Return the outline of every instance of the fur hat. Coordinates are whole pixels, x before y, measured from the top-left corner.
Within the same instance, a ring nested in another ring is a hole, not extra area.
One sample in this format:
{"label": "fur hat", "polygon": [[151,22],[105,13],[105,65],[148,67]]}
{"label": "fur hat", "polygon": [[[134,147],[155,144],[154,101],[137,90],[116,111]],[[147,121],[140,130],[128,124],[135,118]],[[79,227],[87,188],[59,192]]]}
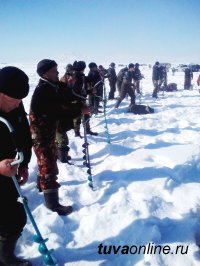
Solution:
{"label": "fur hat", "polygon": [[52,68],[58,65],[57,64],[54,60],[46,59],[44,59],[40,61],[37,65],[37,72],[39,76],[43,76],[44,72],[45,73]]}
{"label": "fur hat", "polygon": [[27,75],[21,70],[18,68],[11,66],[7,66],[9,67],[5,67],[0,70],[0,93],[3,93],[8,96],[17,99],[21,99],[25,98],[28,94],[29,90],[29,79]]}
{"label": "fur hat", "polygon": [[75,61],[73,64],[73,69],[76,71],[81,71],[85,69],[86,67],[86,65],[84,61]]}

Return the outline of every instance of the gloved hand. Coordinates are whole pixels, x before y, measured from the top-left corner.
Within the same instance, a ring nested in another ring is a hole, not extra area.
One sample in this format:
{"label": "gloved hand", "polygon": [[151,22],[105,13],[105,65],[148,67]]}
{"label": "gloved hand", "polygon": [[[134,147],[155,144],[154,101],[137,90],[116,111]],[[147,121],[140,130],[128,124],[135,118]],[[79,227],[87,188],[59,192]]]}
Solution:
{"label": "gloved hand", "polygon": [[17,178],[19,185],[24,185],[27,181],[29,176],[29,172],[27,167],[19,167],[18,169]]}

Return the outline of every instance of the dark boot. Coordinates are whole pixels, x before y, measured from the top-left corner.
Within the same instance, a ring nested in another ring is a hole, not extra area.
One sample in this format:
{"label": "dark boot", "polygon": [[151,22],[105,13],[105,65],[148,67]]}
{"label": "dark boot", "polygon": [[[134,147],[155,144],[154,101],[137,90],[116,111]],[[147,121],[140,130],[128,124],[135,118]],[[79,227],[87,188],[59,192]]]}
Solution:
{"label": "dark boot", "polygon": [[154,98],[158,98],[157,91],[158,90],[154,90],[152,96]]}
{"label": "dark boot", "polygon": [[18,236],[12,236],[6,237],[0,236],[0,265],[3,266],[32,266],[31,262],[30,261],[21,259],[16,257],[14,254],[15,247],[18,239]]}
{"label": "dark boot", "polygon": [[54,212],[57,212],[59,216],[60,215],[66,215],[64,216],[71,214],[73,211],[72,206],[63,206],[59,204],[58,189],[49,189],[42,191],[44,192],[44,196],[46,207]]}
{"label": "dark boot", "polygon": [[72,159],[71,156],[68,155],[69,148],[67,147],[61,147],[63,148],[59,148],[57,149],[58,153],[58,158],[62,163],[66,163],[70,160]]}
{"label": "dark boot", "polygon": [[96,132],[94,132],[89,129],[86,129],[86,134],[91,134],[89,135],[97,136],[99,134]]}
{"label": "dark boot", "polygon": [[118,109],[119,106],[121,102],[121,98],[118,98],[117,100],[114,108],[117,109]]}

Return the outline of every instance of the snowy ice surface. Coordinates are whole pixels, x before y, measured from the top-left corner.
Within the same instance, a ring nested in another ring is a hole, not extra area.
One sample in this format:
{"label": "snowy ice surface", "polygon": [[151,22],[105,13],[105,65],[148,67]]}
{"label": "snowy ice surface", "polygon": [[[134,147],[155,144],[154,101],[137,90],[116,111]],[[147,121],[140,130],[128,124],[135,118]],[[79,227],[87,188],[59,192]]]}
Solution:
{"label": "snowy ice surface", "polygon": [[[196,82],[199,73],[194,73],[193,90],[189,91],[183,91],[184,74],[180,71],[173,76],[168,72],[168,82],[174,82],[178,84],[178,92],[159,93],[159,100],[154,100],[151,96],[153,88],[151,78],[152,70],[141,66],[141,70],[145,77],[142,82],[142,92],[141,103],[154,108],[156,113],[147,115],[137,115],[126,113],[129,99],[125,99],[117,110],[113,108],[116,100],[108,101],[107,110],[107,118],[111,144],[106,142],[104,118],[103,113],[91,118],[91,129],[100,133],[97,137],[88,136],[89,146],[94,184],[94,192],[88,187],[86,169],[82,164],[82,148],[83,140],[74,137],[74,131],[69,131],[70,147],[70,154],[75,162],[76,166],[59,163],[60,201],[64,204],[72,204],[75,210],[69,217],[61,217],[45,208],[43,201],[43,195],[37,191],[36,186],[37,167],[36,158],[33,154],[30,166],[30,178],[28,182],[22,189],[23,193],[29,200],[29,206],[44,238],[49,238],[47,245],[49,249],[54,249],[53,255],[58,261],[58,266],[95,266],[99,265],[148,266],[194,266],[200,264],[200,258],[198,248],[195,244],[195,236],[200,230],[199,216],[200,192],[199,131],[200,127],[199,104],[200,95]],[[177,245],[183,245],[184,251],[188,245],[188,254],[158,254],[122,254],[120,250],[119,254],[98,254],[98,245],[109,246],[132,246],[147,245],[151,243],[157,245],[169,245],[173,252]],[[16,254],[25,258],[29,258],[35,266],[43,265],[43,260],[38,251],[38,244],[32,241],[33,228],[29,220],[27,224],[17,247]],[[36,64],[14,64],[26,72],[30,79],[31,90],[29,96],[24,100],[25,108],[28,113],[32,93],[39,79],[35,71]],[[60,75],[64,74],[64,65],[60,64]],[[107,92],[109,86],[106,81]],[[137,103],[140,98],[137,94]]]}

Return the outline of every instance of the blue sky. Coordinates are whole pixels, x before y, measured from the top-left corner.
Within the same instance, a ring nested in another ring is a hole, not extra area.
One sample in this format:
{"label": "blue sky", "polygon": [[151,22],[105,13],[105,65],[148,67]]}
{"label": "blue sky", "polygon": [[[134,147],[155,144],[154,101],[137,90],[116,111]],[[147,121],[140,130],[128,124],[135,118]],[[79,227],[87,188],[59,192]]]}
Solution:
{"label": "blue sky", "polygon": [[129,62],[153,63],[158,60],[158,61],[187,63],[192,62],[200,63],[200,0],[83,0],[0,0],[0,34],[1,38],[0,58],[0,62],[31,62],[40,60],[44,58],[49,58],[59,60],[69,61],[76,57],[78,60],[95,61],[99,63],[113,61],[126,63]]}

